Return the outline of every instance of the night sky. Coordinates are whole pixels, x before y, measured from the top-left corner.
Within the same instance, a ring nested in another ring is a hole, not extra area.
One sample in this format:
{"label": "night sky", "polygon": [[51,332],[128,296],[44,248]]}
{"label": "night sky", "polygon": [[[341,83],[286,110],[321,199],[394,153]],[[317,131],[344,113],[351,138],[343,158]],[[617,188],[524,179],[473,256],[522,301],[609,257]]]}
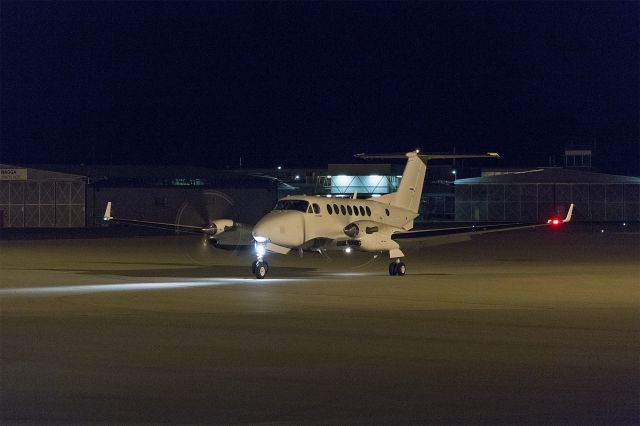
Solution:
{"label": "night sky", "polygon": [[639,63],[639,2],[361,3],[67,2],[1,2],[0,6],[1,66],[1,162],[14,163],[187,164],[222,168],[237,165],[241,156],[246,167],[324,167],[327,163],[352,162],[354,153],[402,151],[420,147],[424,151],[499,151],[504,158],[490,166],[547,165],[552,154],[559,161],[566,145],[595,145],[595,166],[604,171],[623,174],[640,174]]}

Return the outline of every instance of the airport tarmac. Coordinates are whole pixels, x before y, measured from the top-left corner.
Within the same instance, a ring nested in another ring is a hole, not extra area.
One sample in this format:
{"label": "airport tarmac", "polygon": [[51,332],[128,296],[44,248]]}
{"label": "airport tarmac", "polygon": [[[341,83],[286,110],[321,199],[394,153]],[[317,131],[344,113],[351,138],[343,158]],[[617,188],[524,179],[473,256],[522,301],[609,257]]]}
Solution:
{"label": "airport tarmac", "polygon": [[284,424],[637,424],[640,420],[640,233],[617,225],[604,228],[571,224],[560,229],[543,229],[478,236],[468,242],[432,247],[419,243],[407,243],[407,276],[388,277],[387,258],[358,253],[347,254],[270,256],[269,278],[260,281],[250,276],[251,253],[225,253],[201,246],[198,238],[182,236],[0,241],[0,421],[4,424],[132,424],[185,423]]}

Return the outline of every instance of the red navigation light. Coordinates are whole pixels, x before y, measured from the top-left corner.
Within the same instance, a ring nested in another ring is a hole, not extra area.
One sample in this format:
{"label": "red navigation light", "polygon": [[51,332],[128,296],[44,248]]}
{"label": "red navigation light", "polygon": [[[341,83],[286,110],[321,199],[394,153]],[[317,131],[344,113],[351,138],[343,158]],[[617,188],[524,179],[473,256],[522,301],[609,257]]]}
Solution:
{"label": "red navigation light", "polygon": [[560,224],[562,222],[557,218],[555,218],[551,220],[551,223],[556,226]]}

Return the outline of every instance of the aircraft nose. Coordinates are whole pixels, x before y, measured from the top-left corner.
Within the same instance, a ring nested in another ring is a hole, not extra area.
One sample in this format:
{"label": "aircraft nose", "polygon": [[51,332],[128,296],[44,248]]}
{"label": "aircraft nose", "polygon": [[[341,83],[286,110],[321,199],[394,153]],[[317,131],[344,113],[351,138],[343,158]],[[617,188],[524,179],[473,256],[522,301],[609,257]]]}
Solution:
{"label": "aircraft nose", "polygon": [[256,242],[262,243],[272,239],[273,236],[275,236],[278,230],[278,221],[274,217],[267,215],[258,221],[258,223],[253,227],[252,234]]}
{"label": "aircraft nose", "polygon": [[253,228],[252,234],[256,242],[264,242],[269,241],[274,244],[285,247],[292,248],[299,246],[304,243],[304,220],[303,213],[297,212],[279,212],[281,213],[269,214],[260,220]]}

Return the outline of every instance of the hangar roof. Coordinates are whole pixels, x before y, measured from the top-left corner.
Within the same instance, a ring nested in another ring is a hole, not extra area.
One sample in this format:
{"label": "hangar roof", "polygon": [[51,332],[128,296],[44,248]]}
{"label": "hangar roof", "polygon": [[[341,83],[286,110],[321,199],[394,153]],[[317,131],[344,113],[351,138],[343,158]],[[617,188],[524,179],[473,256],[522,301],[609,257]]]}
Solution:
{"label": "hangar roof", "polygon": [[529,170],[491,176],[461,179],[455,181],[455,185],[478,184],[519,183],[525,184],[528,183],[534,184],[535,183],[625,183],[640,184],[640,178],[636,177],[590,172],[560,168],[537,168]]}
{"label": "hangar roof", "polygon": [[26,170],[25,174],[20,175],[15,178],[0,178],[2,180],[14,180],[18,181],[31,180],[81,180],[85,176],[76,174],[66,173],[33,167],[28,167],[5,164],[0,164],[0,168],[4,171],[12,170],[13,171],[21,171]]}
{"label": "hangar roof", "polygon": [[204,186],[256,188],[271,187],[277,183],[277,179],[233,171],[220,171],[202,167],[182,166],[113,165],[75,165],[46,164],[27,166],[36,169],[45,170],[49,173],[72,173],[78,177],[87,177],[92,182],[100,186],[110,187],[117,186]]}

